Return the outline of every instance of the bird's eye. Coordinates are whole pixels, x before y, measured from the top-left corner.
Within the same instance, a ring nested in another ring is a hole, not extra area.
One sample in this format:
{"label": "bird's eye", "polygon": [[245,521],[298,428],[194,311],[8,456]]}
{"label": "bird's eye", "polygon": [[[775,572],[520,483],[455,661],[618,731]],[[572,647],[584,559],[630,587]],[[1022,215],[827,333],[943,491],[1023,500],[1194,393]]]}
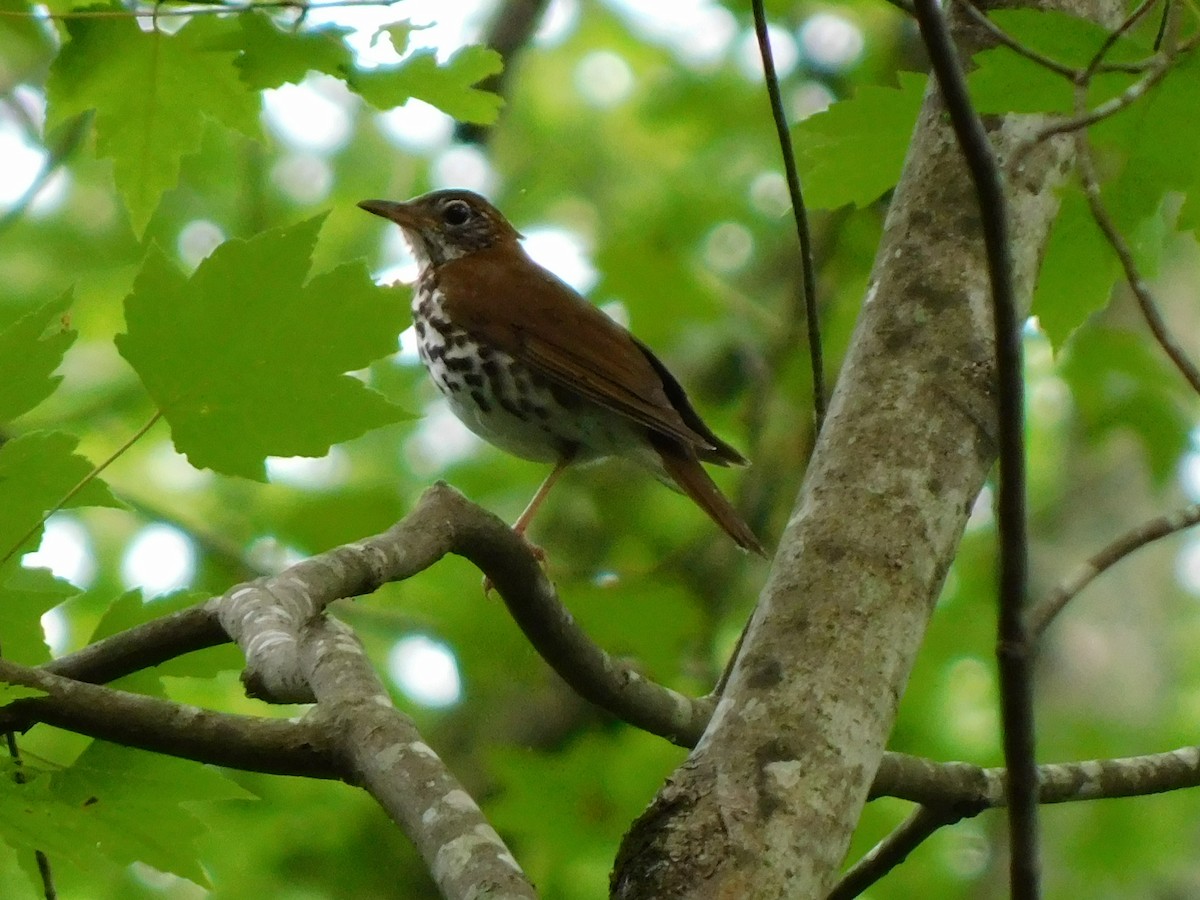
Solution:
{"label": "bird's eye", "polygon": [[443,218],[446,223],[452,226],[462,225],[470,219],[472,212],[469,204],[461,200],[456,200],[448,202],[443,209]]}

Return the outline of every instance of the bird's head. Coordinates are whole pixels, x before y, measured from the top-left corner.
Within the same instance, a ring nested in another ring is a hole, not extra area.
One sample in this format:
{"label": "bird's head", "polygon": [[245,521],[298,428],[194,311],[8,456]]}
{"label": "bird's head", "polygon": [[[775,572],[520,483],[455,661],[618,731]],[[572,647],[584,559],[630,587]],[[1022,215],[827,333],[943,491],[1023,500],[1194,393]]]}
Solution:
{"label": "bird's head", "polygon": [[360,208],[394,222],[400,226],[422,270],[504,243],[516,243],[520,235],[498,210],[480,195],[469,191],[453,189],[436,191],[402,202],[379,200],[366,200],[357,204]]}

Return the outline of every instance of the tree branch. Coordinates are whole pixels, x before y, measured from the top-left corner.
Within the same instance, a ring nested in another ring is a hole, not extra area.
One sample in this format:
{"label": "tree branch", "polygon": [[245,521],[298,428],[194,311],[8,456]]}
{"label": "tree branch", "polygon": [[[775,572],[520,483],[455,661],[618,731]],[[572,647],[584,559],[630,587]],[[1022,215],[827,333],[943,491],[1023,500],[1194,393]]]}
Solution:
{"label": "tree branch", "polygon": [[82,682],[0,659],[0,681],[38,688],[48,696],[15,701],[2,709],[2,730],[23,730],[38,722],[117,743],[205,763],[265,773],[326,778],[339,778],[323,730],[310,722],[226,714]]}
{"label": "tree branch", "polygon": [[1133,552],[1150,543],[1200,523],[1200,504],[1193,504],[1142,523],[1119,537],[1072,571],[1031,611],[1029,626],[1034,636],[1040,636],[1062,609],[1094,579]]}
{"label": "tree branch", "polygon": [[[1004,769],[985,769],[962,763],[938,763],[893,752],[884,757],[871,797],[894,796],[920,803],[911,816],[853,865],[830,894],[827,900],[847,900],[858,895],[902,863],[916,847],[940,828],[977,815],[987,809],[1003,806],[1006,801]],[[1039,802],[1045,804],[1148,795],[1200,785],[1200,747],[1187,747],[1165,753],[1125,758],[1039,766]]]}
{"label": "tree branch", "polygon": [[443,895],[450,900],[477,898],[485,884],[488,898],[536,898],[536,894],[498,834],[486,820],[477,805],[422,738],[410,718],[395,708],[353,632],[341,623],[323,616],[303,626],[299,637],[297,659],[327,724],[347,779],[365,788],[413,841]]}
{"label": "tree branch", "polygon": [[846,871],[839,882],[829,894],[826,900],[849,900],[859,895],[905,861],[913,850],[939,829],[977,814],[981,809],[970,809],[947,806],[934,807],[921,805],[917,807],[909,817]]}
{"label": "tree branch", "polygon": [[[505,97],[518,59],[532,37],[548,5],[549,0],[505,0],[494,11],[483,43],[501,56],[504,65],[500,71],[478,83],[475,87]],[[459,141],[481,144],[485,143],[493,127],[475,123],[459,122],[456,126],[456,136]]]}
{"label": "tree branch", "polygon": [[[1142,796],[1200,786],[1200,746],[1187,746],[1172,751],[1129,757],[1050,764],[1038,766],[1039,803],[1048,804]],[[984,768],[960,762],[940,763],[899,753],[889,753],[880,766],[871,793],[871,799],[888,796],[932,806],[950,806],[958,804],[979,804],[984,808],[997,808],[1006,805],[1005,774],[1004,768]]]}
{"label": "tree branch", "polygon": [[248,663],[244,678],[253,694],[283,702],[312,702],[303,673],[296,665],[281,665],[274,642],[294,647],[296,629],[337,599],[371,593],[384,583],[410,578],[451,552],[469,559],[492,580],[515,621],[541,655],[577,693],[625,721],[684,746],[692,746],[702,732],[716,702],[711,698],[692,699],[648,680],[629,662],[615,659],[594,644],[566,610],[526,544],[509,526],[443,483],[427,489],[412,512],[385,533],[329,551],[299,563],[280,574],[236,586],[218,598],[135,627],[46,664],[45,671],[82,681],[106,682],[196,650],[224,643],[253,629],[258,637],[245,648]]}
{"label": "tree branch", "polygon": [[762,0],[752,0],[755,30],[764,72],[764,77],[783,161],[796,230],[800,246],[809,351],[813,388],[813,406],[817,434],[821,430],[827,411],[826,393],[818,300],[816,290],[815,266],[810,227],[774,62],[765,13]]}
{"label": "tree branch", "polygon": [[998,443],[999,455],[998,524],[1000,576],[997,651],[999,666],[1004,753],[1008,771],[1011,896],[1033,900],[1040,895],[1040,875],[1032,663],[1034,646],[1026,620],[1028,565],[1025,498],[1024,393],[1023,348],[1009,245],[1007,206],[999,166],[982,121],[973,108],[951,36],[936,0],[915,0],[918,21],[945,104],[977,192],[991,288],[997,373]]}

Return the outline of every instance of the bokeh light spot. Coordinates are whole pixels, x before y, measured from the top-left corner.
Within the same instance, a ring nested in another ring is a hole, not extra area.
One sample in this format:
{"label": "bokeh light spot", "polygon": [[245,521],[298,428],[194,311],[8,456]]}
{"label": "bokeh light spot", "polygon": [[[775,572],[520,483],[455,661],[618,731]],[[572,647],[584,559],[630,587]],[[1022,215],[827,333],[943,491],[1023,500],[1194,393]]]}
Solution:
{"label": "bokeh light spot", "polygon": [[191,540],[177,528],[166,524],[156,523],[141,529],[127,547],[121,563],[121,579],[126,588],[140,588],[147,599],[185,587],[191,582],[195,572],[195,551]]}
{"label": "bokeh light spot", "polygon": [[453,705],[461,699],[462,685],[455,655],[446,644],[419,633],[398,640],[389,653],[387,667],[393,683],[414,702],[427,707],[442,708]]}

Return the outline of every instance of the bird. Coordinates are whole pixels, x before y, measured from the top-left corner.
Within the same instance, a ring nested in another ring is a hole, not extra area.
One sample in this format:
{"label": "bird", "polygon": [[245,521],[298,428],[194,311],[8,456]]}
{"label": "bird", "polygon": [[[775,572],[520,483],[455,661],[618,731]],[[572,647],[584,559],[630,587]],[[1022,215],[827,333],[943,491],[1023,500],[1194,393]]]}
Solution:
{"label": "bird", "polygon": [[498,448],[524,459],[554,464],[551,471],[513,527],[521,537],[565,468],[612,456],[629,459],[693,500],[740,548],[765,557],[765,547],[701,465],[746,465],[748,460],[706,426],[676,378],[644,343],[525,253],[518,230],[484,196],[462,189],[441,189],[405,201],[363,200],[358,207],[399,225],[420,269],[411,300],[419,357],[455,415],[473,432]]}

